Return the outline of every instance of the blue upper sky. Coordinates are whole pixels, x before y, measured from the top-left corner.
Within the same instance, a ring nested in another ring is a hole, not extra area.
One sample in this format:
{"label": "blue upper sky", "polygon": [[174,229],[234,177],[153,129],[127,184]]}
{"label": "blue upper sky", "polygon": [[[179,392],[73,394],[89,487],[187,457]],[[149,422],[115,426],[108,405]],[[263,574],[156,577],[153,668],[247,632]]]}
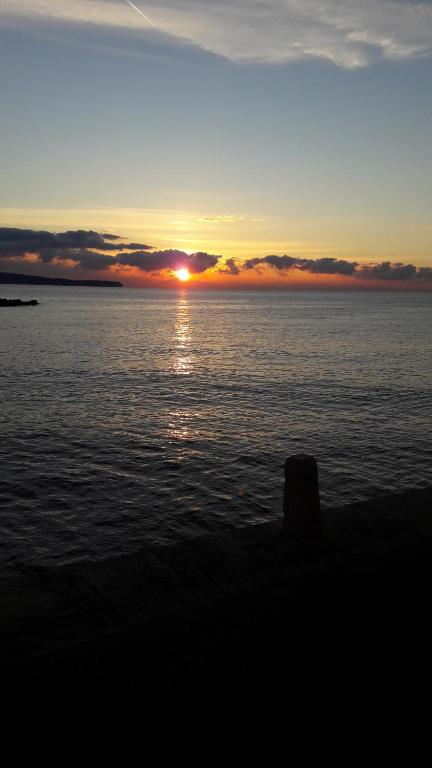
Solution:
{"label": "blue upper sky", "polygon": [[[180,229],[184,248],[201,248],[207,237],[230,256],[249,256],[251,240],[258,242],[263,255],[273,247],[295,248],[296,243],[313,253],[332,253],[365,260],[387,258],[424,264],[431,263],[432,4],[393,0],[261,0],[222,0],[216,3],[200,0],[135,3],[145,17],[124,0],[3,0],[0,12],[0,90],[2,99],[0,205],[5,226],[71,226],[70,211],[77,211],[76,226],[89,223],[82,212],[110,209],[113,230],[130,237],[135,233],[174,245]],[[128,219],[128,231],[124,231],[124,211],[143,211],[142,223]],[[213,225],[203,233],[204,220]]]}

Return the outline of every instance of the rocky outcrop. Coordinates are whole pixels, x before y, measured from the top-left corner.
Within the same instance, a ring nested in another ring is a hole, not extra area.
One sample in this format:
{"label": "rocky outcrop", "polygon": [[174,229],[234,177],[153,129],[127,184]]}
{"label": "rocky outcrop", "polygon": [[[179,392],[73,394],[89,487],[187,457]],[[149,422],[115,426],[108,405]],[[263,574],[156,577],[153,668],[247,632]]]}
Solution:
{"label": "rocky outcrop", "polygon": [[30,306],[36,306],[40,303],[36,300],[24,301],[20,299],[8,299],[0,298],[0,307],[7,307]]}

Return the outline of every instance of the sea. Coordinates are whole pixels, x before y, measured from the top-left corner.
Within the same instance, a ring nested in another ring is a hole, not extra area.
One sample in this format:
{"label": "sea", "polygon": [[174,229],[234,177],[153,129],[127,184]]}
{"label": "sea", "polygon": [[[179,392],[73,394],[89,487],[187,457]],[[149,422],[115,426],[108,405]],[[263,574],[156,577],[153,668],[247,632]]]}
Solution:
{"label": "sea", "polygon": [[323,509],[342,505],[432,484],[432,293],[386,292],[198,292],[187,287],[174,291],[33,286],[1,286],[0,296],[38,299],[40,307],[0,308],[0,562],[3,571],[111,557],[134,551],[149,542],[163,545],[211,532],[277,519],[282,513],[284,460],[292,454],[309,452],[318,460]]}

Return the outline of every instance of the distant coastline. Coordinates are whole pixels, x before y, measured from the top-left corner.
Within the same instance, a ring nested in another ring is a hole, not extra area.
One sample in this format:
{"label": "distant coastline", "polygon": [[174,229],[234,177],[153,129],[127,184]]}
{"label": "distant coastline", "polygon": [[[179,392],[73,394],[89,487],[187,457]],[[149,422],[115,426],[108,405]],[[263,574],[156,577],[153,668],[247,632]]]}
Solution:
{"label": "distant coastline", "polygon": [[0,284],[38,285],[70,286],[93,287],[118,288],[123,288],[122,282],[101,280],[75,280],[63,278],[53,278],[38,276],[4,272],[0,272]]}

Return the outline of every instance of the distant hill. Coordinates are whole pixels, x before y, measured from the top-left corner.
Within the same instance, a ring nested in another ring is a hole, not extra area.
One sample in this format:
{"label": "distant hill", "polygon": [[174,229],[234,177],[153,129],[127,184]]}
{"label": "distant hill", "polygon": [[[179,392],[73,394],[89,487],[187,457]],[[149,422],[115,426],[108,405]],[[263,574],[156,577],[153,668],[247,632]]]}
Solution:
{"label": "distant hill", "polygon": [[74,280],[62,278],[53,278],[45,277],[4,272],[0,272],[0,284],[42,285],[69,286],[99,287],[116,288],[123,287],[122,282],[99,280]]}

